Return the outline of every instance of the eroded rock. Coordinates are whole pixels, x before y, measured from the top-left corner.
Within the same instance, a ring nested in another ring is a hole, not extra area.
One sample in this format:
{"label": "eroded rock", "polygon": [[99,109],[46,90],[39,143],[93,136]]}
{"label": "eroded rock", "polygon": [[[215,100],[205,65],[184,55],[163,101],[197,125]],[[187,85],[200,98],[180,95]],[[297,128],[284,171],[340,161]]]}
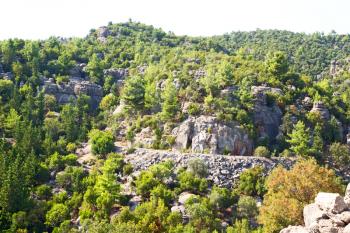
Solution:
{"label": "eroded rock", "polygon": [[346,209],[347,209],[347,206],[345,202],[344,201],[343,196],[342,198],[339,194],[333,193],[326,193],[322,192],[318,194],[315,199],[315,203],[321,208],[319,209],[332,213],[336,213],[334,214],[340,213]]}
{"label": "eroded rock", "polygon": [[218,121],[215,117],[209,116],[202,116],[195,118],[191,117],[182,123],[173,130],[172,134],[176,137],[175,148],[181,150],[189,149],[193,152],[201,153],[205,152],[215,154],[220,154],[247,155],[251,155],[253,144],[248,135],[243,129],[236,124],[227,125]]}

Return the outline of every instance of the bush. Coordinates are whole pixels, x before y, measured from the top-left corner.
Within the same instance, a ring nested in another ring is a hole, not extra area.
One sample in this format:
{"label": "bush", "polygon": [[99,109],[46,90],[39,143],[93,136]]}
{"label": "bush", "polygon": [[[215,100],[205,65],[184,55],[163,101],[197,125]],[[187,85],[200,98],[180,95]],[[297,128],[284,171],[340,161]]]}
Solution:
{"label": "bush", "polygon": [[189,115],[194,116],[198,115],[200,112],[200,105],[197,103],[190,103],[189,108],[188,106],[188,111]]}
{"label": "bush", "polygon": [[208,173],[208,167],[203,160],[199,159],[194,159],[190,161],[189,162],[188,167],[188,171],[194,175],[195,176],[200,178],[205,177],[207,177]]}
{"label": "bush", "polygon": [[271,155],[270,151],[264,146],[259,146],[255,149],[254,154],[254,156],[260,157],[264,157],[269,158]]}
{"label": "bush", "polygon": [[69,209],[63,204],[54,204],[51,209],[47,212],[46,216],[46,220],[45,224],[52,227],[59,226],[60,222],[61,223],[69,217]]}
{"label": "bush", "polygon": [[256,201],[253,197],[249,196],[241,196],[239,199],[237,206],[237,209],[238,217],[241,218],[253,219],[254,218],[258,215],[258,208],[256,202]]}
{"label": "bush", "polygon": [[262,196],[265,192],[265,185],[264,187],[265,180],[265,176],[263,172],[263,168],[261,166],[257,166],[243,171],[239,178],[238,186],[237,186],[236,190],[240,193],[244,195],[251,196],[257,196],[255,195]]}
{"label": "bush", "polygon": [[113,151],[114,149],[114,138],[111,132],[107,131],[102,131],[95,129],[91,131],[90,130],[89,137],[93,154],[98,155],[104,156]]}
{"label": "bush", "polygon": [[329,153],[333,161],[339,166],[346,166],[349,164],[350,158],[350,151],[348,146],[337,142],[331,145],[329,149]]}

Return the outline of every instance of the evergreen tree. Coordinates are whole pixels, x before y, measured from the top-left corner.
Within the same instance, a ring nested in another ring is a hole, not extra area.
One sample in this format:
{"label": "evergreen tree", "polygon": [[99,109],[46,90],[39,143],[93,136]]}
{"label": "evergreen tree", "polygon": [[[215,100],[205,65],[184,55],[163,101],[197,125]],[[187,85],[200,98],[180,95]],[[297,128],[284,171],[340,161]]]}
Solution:
{"label": "evergreen tree", "polygon": [[291,138],[286,142],[290,143],[291,147],[290,148],[296,155],[301,156],[305,156],[309,155],[310,149],[309,145],[310,143],[310,138],[309,129],[306,129],[305,125],[302,121],[298,121],[293,130],[291,134],[287,135]]}
{"label": "evergreen tree", "polygon": [[179,109],[179,104],[177,95],[177,91],[175,86],[171,79],[168,79],[165,89],[163,93],[162,117],[165,119],[174,119]]}
{"label": "evergreen tree", "polygon": [[145,88],[143,80],[140,76],[132,76],[126,80],[125,84],[123,89],[121,98],[125,101],[125,104],[137,110],[142,110],[144,106],[145,90]]}

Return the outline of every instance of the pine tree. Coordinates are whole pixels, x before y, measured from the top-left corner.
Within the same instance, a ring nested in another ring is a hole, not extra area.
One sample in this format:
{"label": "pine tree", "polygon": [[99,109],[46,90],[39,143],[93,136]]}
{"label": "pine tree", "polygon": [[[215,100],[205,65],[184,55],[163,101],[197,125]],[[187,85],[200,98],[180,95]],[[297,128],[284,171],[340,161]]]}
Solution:
{"label": "pine tree", "polygon": [[175,86],[171,79],[170,78],[167,82],[165,89],[162,96],[164,101],[163,103],[162,110],[162,117],[165,119],[169,119],[174,118],[176,114],[179,109],[179,104],[177,95],[177,91]]}
{"label": "pine tree", "polygon": [[320,124],[317,124],[314,129],[313,135],[313,139],[312,150],[313,154],[317,157],[320,157],[322,155],[323,149],[324,144],[322,136],[322,128]]}
{"label": "pine tree", "polygon": [[141,77],[139,76],[133,76],[128,79],[127,79],[123,89],[121,98],[126,102],[124,103],[130,107],[137,109],[135,110],[140,110],[144,107],[145,89],[144,83]]}
{"label": "pine tree", "polygon": [[287,134],[290,138],[290,139],[286,141],[291,145],[290,149],[298,155],[301,156],[305,156],[309,155],[309,148],[310,138],[309,129],[306,129],[305,125],[302,121],[298,121],[293,130],[291,134]]}

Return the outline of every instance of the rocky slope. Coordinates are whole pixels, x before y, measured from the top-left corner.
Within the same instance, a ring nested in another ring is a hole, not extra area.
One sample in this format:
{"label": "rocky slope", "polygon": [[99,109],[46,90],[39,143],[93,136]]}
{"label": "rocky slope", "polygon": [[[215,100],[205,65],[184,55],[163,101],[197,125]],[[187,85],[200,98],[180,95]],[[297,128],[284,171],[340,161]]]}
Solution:
{"label": "rocky slope", "polygon": [[280,233],[350,233],[350,183],[346,190],[345,196],[343,197],[338,194],[334,193],[320,193],[315,197],[315,202],[304,207],[303,213],[305,226],[290,226],[280,231]]}
{"label": "rocky slope", "polygon": [[207,165],[209,174],[207,179],[211,181],[215,184],[221,187],[232,187],[235,181],[237,181],[241,173],[246,169],[257,166],[262,166],[267,175],[274,167],[280,165],[289,168],[294,164],[295,160],[287,158],[273,158],[269,159],[260,157],[244,156],[228,156],[215,154],[182,153],[170,151],[163,151],[139,148],[132,153],[125,156],[125,161],[131,163],[134,169],[134,174],[137,175],[140,171],[144,170],[153,165],[163,161],[170,160],[174,161],[176,168],[186,167],[189,162],[194,159],[202,159]]}

